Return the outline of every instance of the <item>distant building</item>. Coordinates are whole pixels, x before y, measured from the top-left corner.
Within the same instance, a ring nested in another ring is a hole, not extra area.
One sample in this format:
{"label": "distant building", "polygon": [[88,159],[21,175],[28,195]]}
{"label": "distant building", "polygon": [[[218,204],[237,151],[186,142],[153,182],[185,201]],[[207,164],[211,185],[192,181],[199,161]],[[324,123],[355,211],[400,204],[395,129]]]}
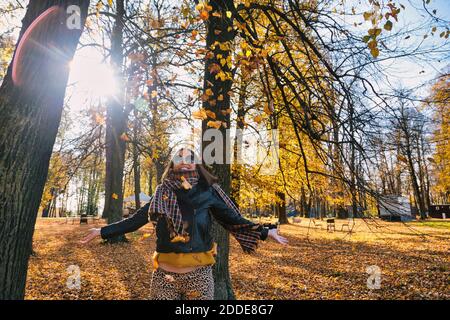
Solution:
{"label": "distant building", "polygon": [[433,218],[442,219],[450,218],[450,204],[439,204],[435,205],[430,205],[429,210],[429,217]]}
{"label": "distant building", "polygon": [[386,196],[381,196],[378,201],[378,212],[381,219],[392,221],[409,221],[414,219],[416,217],[412,214],[410,200],[406,197],[395,195],[388,195]]}

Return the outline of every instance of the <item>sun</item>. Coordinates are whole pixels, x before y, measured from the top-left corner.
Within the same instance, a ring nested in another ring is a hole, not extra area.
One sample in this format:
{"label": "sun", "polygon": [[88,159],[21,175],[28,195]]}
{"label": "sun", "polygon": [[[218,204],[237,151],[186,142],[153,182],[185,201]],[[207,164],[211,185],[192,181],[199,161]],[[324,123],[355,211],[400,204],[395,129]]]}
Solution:
{"label": "sun", "polygon": [[76,100],[98,100],[110,97],[117,93],[118,93],[117,82],[115,78],[113,70],[110,65],[101,62],[101,58],[96,54],[82,54],[76,55],[69,65],[70,69],[70,83],[74,84],[73,93],[79,98]]}

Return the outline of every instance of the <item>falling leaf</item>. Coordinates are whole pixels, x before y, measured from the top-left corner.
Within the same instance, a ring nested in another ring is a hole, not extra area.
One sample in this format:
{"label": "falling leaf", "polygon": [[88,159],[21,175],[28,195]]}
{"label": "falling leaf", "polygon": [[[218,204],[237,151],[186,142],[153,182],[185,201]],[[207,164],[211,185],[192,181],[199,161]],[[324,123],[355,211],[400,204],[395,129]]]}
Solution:
{"label": "falling leaf", "polygon": [[216,114],[212,111],[210,110],[206,110],[206,113],[209,118],[216,119]]}
{"label": "falling leaf", "polygon": [[392,30],[392,26],[393,26],[392,22],[388,20],[384,25],[384,29],[388,31],[391,31]]}
{"label": "falling leaf", "polygon": [[200,13],[200,18],[205,21],[206,20],[209,18],[209,14],[206,10],[202,10]]}
{"label": "falling leaf", "polygon": [[97,113],[95,115],[95,122],[100,125],[104,125],[105,123],[105,117]]}
{"label": "falling leaf", "polygon": [[364,20],[368,21],[372,17],[372,13],[370,12],[364,12],[363,14]]}
{"label": "falling leaf", "polygon": [[264,105],[264,112],[269,115],[271,115],[273,111],[270,109],[269,105]]}
{"label": "falling leaf", "polygon": [[181,176],[181,178],[182,184],[181,184],[184,189],[187,190],[192,189],[192,185],[188,182],[184,176]]}
{"label": "falling leaf", "polygon": [[112,193],[112,198],[116,200],[118,199],[118,195],[116,193]]}
{"label": "falling leaf", "polygon": [[258,125],[262,120],[262,116],[260,115],[258,115],[254,117],[253,119]]}
{"label": "falling leaf", "polygon": [[222,126],[222,122],[220,121],[208,121],[207,124],[208,127],[212,127],[218,129]]}
{"label": "falling leaf", "polygon": [[192,115],[194,119],[205,120],[209,117],[208,116],[205,109],[202,109],[192,112]]}
{"label": "falling leaf", "polygon": [[120,137],[121,140],[127,142],[131,141],[130,140],[127,134],[125,133],[123,133]]}
{"label": "falling leaf", "polygon": [[191,299],[195,300],[196,299],[200,297],[201,295],[202,294],[198,291],[189,291],[191,292],[187,292],[186,295],[188,297]]}
{"label": "falling leaf", "polygon": [[375,47],[376,48],[373,48],[370,50],[371,54],[374,58],[377,58],[379,55],[379,49]]}
{"label": "falling leaf", "polygon": [[173,239],[170,240],[172,243],[181,242],[185,243],[186,242],[185,239],[186,241],[185,237],[184,237],[180,235],[176,235]]}

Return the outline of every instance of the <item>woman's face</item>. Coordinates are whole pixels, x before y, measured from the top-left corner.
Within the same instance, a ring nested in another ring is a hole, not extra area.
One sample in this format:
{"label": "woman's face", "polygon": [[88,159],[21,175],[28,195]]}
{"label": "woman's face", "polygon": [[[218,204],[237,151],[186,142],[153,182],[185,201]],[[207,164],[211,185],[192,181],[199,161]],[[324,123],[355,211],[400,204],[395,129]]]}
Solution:
{"label": "woman's face", "polygon": [[194,160],[193,155],[190,151],[186,149],[183,149],[174,157],[173,162],[173,171],[177,172],[184,171],[192,171],[196,169],[196,166]]}

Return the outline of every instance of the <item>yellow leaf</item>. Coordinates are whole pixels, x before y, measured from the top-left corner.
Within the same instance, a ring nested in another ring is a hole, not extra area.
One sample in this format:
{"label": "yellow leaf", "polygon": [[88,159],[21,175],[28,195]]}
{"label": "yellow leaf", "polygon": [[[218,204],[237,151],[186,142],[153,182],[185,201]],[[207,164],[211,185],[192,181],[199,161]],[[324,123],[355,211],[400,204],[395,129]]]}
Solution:
{"label": "yellow leaf", "polygon": [[208,11],[204,10],[203,9],[200,13],[200,17],[202,20],[206,20],[209,18],[209,14]]}
{"label": "yellow leaf", "polygon": [[208,127],[212,127],[218,129],[221,127],[222,123],[221,121],[208,121],[207,124]]}
{"label": "yellow leaf", "polygon": [[182,183],[182,187],[187,190],[191,189],[192,187],[192,185],[186,180],[184,176],[181,176]]}
{"label": "yellow leaf", "polygon": [[379,49],[375,47],[376,48],[371,49],[371,51],[370,51],[372,56],[375,58],[377,58],[379,54]]}
{"label": "yellow leaf", "polygon": [[179,242],[186,242],[186,238],[182,236],[178,235],[176,236],[172,239],[171,240],[172,243]]}
{"label": "yellow leaf", "polygon": [[108,3],[111,8],[113,5],[113,0],[108,0]]}
{"label": "yellow leaf", "polygon": [[117,200],[118,199],[118,195],[115,193],[113,193],[112,196],[113,199]]}
{"label": "yellow leaf", "polygon": [[264,112],[269,115],[273,114],[272,113],[272,112],[267,104],[266,106],[265,104],[264,108]]}
{"label": "yellow leaf", "polygon": [[372,16],[372,13],[370,12],[364,12],[363,15],[365,21],[369,20]]}
{"label": "yellow leaf", "polygon": [[226,15],[228,19],[229,18],[230,19],[232,15],[231,11],[226,11]]}
{"label": "yellow leaf", "polygon": [[201,120],[204,120],[208,118],[206,111],[203,109],[198,110],[193,112],[192,113],[193,118]]}
{"label": "yellow leaf", "polygon": [[262,116],[260,115],[258,115],[254,117],[254,121],[258,124],[262,121]]}
{"label": "yellow leaf", "polygon": [[208,97],[209,96],[213,95],[213,91],[209,88],[207,89],[206,89],[205,93]]}
{"label": "yellow leaf", "polygon": [[216,114],[212,111],[208,110],[204,111],[206,112],[207,116],[213,119],[216,119]]}

